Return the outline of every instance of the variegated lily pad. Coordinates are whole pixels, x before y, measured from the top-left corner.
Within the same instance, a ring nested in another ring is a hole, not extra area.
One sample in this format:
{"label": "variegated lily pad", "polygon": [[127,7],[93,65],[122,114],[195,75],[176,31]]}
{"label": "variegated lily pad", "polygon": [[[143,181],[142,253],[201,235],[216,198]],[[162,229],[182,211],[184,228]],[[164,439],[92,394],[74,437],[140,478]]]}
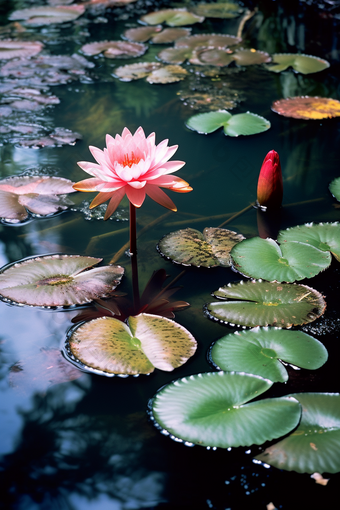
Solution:
{"label": "variegated lily pad", "polygon": [[220,266],[229,267],[231,262],[230,259],[230,251],[234,245],[244,239],[244,236],[235,232],[225,229],[220,228],[206,227],[202,233],[197,230],[190,228],[177,231],[164,236],[158,243],[157,248],[161,255],[174,262],[185,266],[206,267],[211,267]]}
{"label": "variegated lily pad", "polygon": [[103,317],[86,322],[71,330],[66,345],[66,353],[70,361],[77,363],[81,368],[85,368],[100,374],[109,376],[118,375],[126,375],[149,374],[156,368],[165,371],[171,371],[185,363],[196,351],[196,341],[189,331],[179,324],[169,319],[155,315],[142,313],[136,316],[130,316],[126,323],[110,317]]}
{"label": "variegated lily pad", "polygon": [[200,23],[204,21],[204,17],[198,16],[184,8],[177,9],[168,9],[160,10],[155,12],[149,13],[141,17],[141,22],[145,23],[149,25],[157,25],[165,22],[168,26],[180,26],[189,25],[197,23]]}
{"label": "variegated lily pad", "polygon": [[237,17],[243,12],[243,9],[238,3],[226,1],[227,2],[207,3],[199,3],[195,6],[191,8],[192,12],[200,16],[203,16],[208,18],[212,18],[229,19]]}
{"label": "variegated lily pad", "polygon": [[329,62],[323,59],[313,56],[306,55],[302,54],[272,54],[272,59],[274,65],[267,66],[269,70],[275,72],[280,72],[285,70],[291,67],[297,72],[304,74],[309,74],[322,71],[330,66]]}
{"label": "variegated lily pad", "polygon": [[10,177],[0,181],[0,217],[3,222],[12,223],[16,223],[24,221],[28,219],[30,215],[42,217],[60,212],[67,209],[70,204],[65,198],[65,194],[73,193],[75,191],[72,186],[74,183],[67,179],[51,176],[23,176]]}
{"label": "variegated lily pad", "polygon": [[37,54],[42,50],[43,46],[42,42],[36,41],[28,41],[6,40],[0,40],[0,59],[8,59],[22,57],[29,57],[33,56]]}
{"label": "variegated lily pad", "polygon": [[253,280],[246,282],[234,283],[220,288],[212,294],[221,301],[205,304],[205,313],[211,319],[226,324],[248,327],[265,326],[272,326],[284,328],[289,328],[295,325],[302,325],[313,321],[324,313],[326,306],[323,296],[315,290],[308,286],[295,284],[283,284]]}
{"label": "variegated lily pad", "polygon": [[285,243],[297,241],[295,242],[305,243],[314,247],[322,251],[331,252],[338,261],[340,261],[340,224],[336,222],[334,223],[307,224],[290,228],[279,232],[278,241],[281,245]]}
{"label": "variegated lily pad", "polygon": [[68,6],[39,6],[13,11],[9,17],[10,20],[24,20],[24,24],[29,25],[37,25],[35,26],[73,21],[83,14],[85,11],[85,6],[80,4],[75,4]]}
{"label": "variegated lily pad", "polygon": [[4,267],[0,271],[0,298],[13,304],[20,304],[43,307],[65,307],[88,303],[95,299],[110,297],[119,283],[124,273],[124,269],[119,266],[107,266],[92,268],[103,259],[74,255],[64,255],[56,254],[29,258]]}
{"label": "variegated lily pad", "polygon": [[122,81],[130,81],[145,78],[149,83],[156,84],[163,84],[177,82],[183,80],[189,73],[179,65],[169,65],[165,66],[158,62],[145,62],[143,63],[139,63],[117,67],[114,72],[113,76],[118,78]]}
{"label": "variegated lily pad", "polygon": [[271,109],[275,112],[286,117],[308,120],[319,120],[329,118],[340,117],[340,101],[330,98],[328,98],[301,96],[291,98],[278,100],[273,103]]}
{"label": "variegated lily pad", "polygon": [[86,55],[95,55],[103,53],[105,57],[110,58],[131,58],[138,57],[144,54],[147,50],[147,46],[141,43],[125,41],[121,41],[105,41],[90,43],[85,45],[81,48],[82,52]]}

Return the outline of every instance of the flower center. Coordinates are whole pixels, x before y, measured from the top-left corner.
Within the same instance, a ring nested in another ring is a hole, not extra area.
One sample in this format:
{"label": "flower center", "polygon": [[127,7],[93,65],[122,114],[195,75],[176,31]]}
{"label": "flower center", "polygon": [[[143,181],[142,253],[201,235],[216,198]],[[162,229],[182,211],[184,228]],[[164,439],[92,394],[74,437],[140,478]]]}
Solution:
{"label": "flower center", "polygon": [[138,164],[141,159],[141,157],[136,156],[132,150],[131,154],[125,154],[122,162],[122,166],[126,167],[127,165],[130,169],[133,164]]}

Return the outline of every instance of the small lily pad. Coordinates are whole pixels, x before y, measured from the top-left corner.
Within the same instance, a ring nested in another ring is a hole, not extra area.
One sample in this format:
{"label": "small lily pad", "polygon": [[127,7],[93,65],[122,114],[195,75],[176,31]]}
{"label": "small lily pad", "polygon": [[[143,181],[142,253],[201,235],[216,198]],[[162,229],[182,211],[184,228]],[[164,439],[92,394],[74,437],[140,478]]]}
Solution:
{"label": "small lily pad", "polygon": [[278,238],[278,242],[282,244],[297,241],[295,242],[305,243],[314,247],[322,251],[331,252],[338,261],[340,261],[340,224],[336,222],[334,223],[326,223],[314,224],[312,223],[294,227],[279,232]]}
{"label": "small lily pad", "polygon": [[273,65],[268,66],[268,70],[275,72],[280,72],[292,67],[294,71],[304,74],[309,74],[322,71],[330,66],[329,62],[323,59],[313,56],[301,54],[273,54],[272,57]]}
{"label": "small lily pad", "polygon": [[172,43],[176,41],[181,38],[186,37],[190,35],[191,29],[189,28],[167,28],[162,31],[155,34],[152,38],[152,42],[156,44],[167,44]]}
{"label": "small lily pad", "polygon": [[155,12],[149,13],[141,17],[140,21],[149,25],[157,25],[165,22],[168,26],[180,26],[189,25],[197,23],[201,23],[204,21],[204,17],[198,16],[184,8],[177,9],[168,9],[160,10]]}
{"label": "small lily pad", "polygon": [[231,253],[233,268],[246,276],[259,279],[262,278],[269,281],[288,282],[298,281],[307,278],[312,278],[320,272],[328,268],[331,262],[331,256],[329,252],[322,251],[310,244],[292,241],[279,246],[274,240],[267,238],[254,237],[243,241],[239,245],[234,247]]}
{"label": "small lily pad", "polygon": [[225,34],[197,34],[182,38],[175,43],[175,48],[181,48],[185,47],[194,50],[200,48],[218,48],[223,49],[240,43],[242,39],[233,35]]}
{"label": "small lily pad", "polygon": [[301,421],[296,430],[283,440],[269,447],[262,453],[255,458],[280,469],[302,473],[336,473],[340,471],[340,458],[339,454],[340,442],[340,395],[336,393],[297,393],[289,396],[298,400],[302,407],[302,414]]}
{"label": "small lily pad", "polygon": [[340,177],[336,178],[330,183],[329,188],[330,191],[337,201],[340,201]]}
{"label": "small lily pad", "polygon": [[241,114],[232,115],[228,111],[222,110],[199,114],[190,117],[186,123],[187,127],[201,134],[208,134],[213,132],[222,127],[226,136],[231,136],[236,137],[240,135],[246,136],[260,133],[269,129],[271,125],[268,120],[258,115],[248,112]]}
{"label": "small lily pad", "polygon": [[181,64],[191,57],[192,53],[192,49],[186,47],[180,48],[173,47],[175,48],[167,48],[163,50],[158,54],[158,58],[163,62],[171,64]]}
{"label": "small lily pad", "polygon": [[171,371],[185,363],[196,352],[196,341],[189,331],[179,324],[169,319],[156,315],[142,313],[136,316],[130,316],[127,320],[127,324],[114,318],[108,317],[101,317],[82,324],[72,329],[69,335],[66,346],[67,355],[72,362],[81,363],[83,367],[105,376],[148,374],[153,372],[155,368],[165,371]]}
{"label": "small lily pad", "polygon": [[340,101],[330,98],[328,98],[301,96],[278,100],[273,103],[271,109],[275,112],[286,117],[308,120],[317,120],[338,117],[340,116]]}
{"label": "small lily pad", "polygon": [[74,21],[85,12],[85,6],[80,4],[74,4],[76,5],[64,6],[38,6],[14,11],[10,14],[9,19],[14,21],[19,20],[24,20],[24,24],[29,25],[34,25],[36,26]]}
{"label": "small lily pad", "polygon": [[218,2],[216,3],[199,3],[195,6],[191,8],[192,12],[200,16],[203,16],[209,18],[229,19],[234,18],[239,16],[243,11],[242,7],[238,3],[232,2]]}
{"label": "small lily pad", "polygon": [[218,266],[229,267],[231,262],[230,259],[230,251],[234,245],[244,239],[242,235],[229,230],[220,228],[206,227],[202,233],[195,229],[188,228],[173,232],[163,237],[158,243],[157,248],[161,255],[174,262],[185,266],[206,267],[208,268]]}
{"label": "small lily pad", "polygon": [[311,370],[319,369],[327,361],[328,355],[327,351],[323,344],[311,336],[299,331],[290,331],[274,328],[255,328],[248,331],[237,332],[225,336],[216,341],[210,350],[209,357],[218,370],[244,372],[258,375],[274,382],[285,382],[289,379],[287,371],[280,361]]}
{"label": "small lily pad", "polygon": [[37,54],[42,50],[43,46],[42,42],[36,41],[28,41],[6,40],[0,40],[0,59],[8,59],[22,57],[29,57],[33,56]]}
{"label": "small lily pad", "polygon": [[148,76],[156,70],[161,68],[162,64],[159,62],[141,62],[138,63],[122,66],[115,68],[113,76],[118,78],[122,81],[127,82],[144,78]]}
{"label": "small lily pad", "polygon": [[161,25],[157,25],[155,26],[145,26],[136,28],[132,28],[125,31],[123,35],[124,38],[130,41],[142,43],[146,42],[159,32],[163,30]]}
{"label": "small lily pad", "polygon": [[147,50],[147,46],[141,43],[125,41],[105,41],[89,43],[85,45],[81,48],[82,52],[86,55],[95,55],[103,53],[105,57],[114,59],[115,58],[133,58],[138,57],[144,54]]}
{"label": "small lily pad", "polygon": [[103,259],[74,255],[63,255],[57,254],[28,258],[1,268],[0,273],[0,298],[13,304],[20,304],[51,308],[85,304],[95,299],[109,297],[113,294],[124,273],[124,269],[120,266],[107,266],[92,268]]}
{"label": "small lily pad", "polygon": [[271,61],[271,57],[268,53],[251,48],[251,49],[240,48],[236,50],[233,54],[233,58],[237,65],[241,66],[256,65],[267,63]]}
{"label": "small lily pad", "polygon": [[159,390],[149,404],[150,413],[157,426],[164,433],[168,433],[172,439],[181,440],[191,445],[196,444],[208,447],[217,447],[226,448],[259,444],[276,437],[286,434],[297,425],[301,415],[300,404],[291,397],[265,399],[249,402],[271,388],[272,382],[268,380],[251,374],[231,372],[213,372],[194,375],[175,381]]}
{"label": "small lily pad", "polygon": [[221,301],[205,304],[205,313],[211,319],[226,324],[249,327],[264,326],[271,326],[287,328],[312,322],[324,313],[326,306],[323,296],[318,292],[310,287],[298,284],[282,284],[251,280],[247,282],[234,283],[220,288],[212,294]]}
{"label": "small lily pad", "polygon": [[151,73],[149,75],[146,79],[146,81],[152,84],[161,84],[172,83],[176,82],[181,81],[186,78],[189,72],[178,65],[167,65],[155,70]]}

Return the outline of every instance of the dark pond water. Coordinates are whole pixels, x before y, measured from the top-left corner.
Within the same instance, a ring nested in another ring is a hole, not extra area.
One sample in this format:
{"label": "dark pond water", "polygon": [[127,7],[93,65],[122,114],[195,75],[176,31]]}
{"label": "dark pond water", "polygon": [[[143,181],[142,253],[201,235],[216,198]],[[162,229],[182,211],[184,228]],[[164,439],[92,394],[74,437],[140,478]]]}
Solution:
{"label": "dark pond water", "polygon": [[[154,247],[163,235],[179,228],[217,226],[255,201],[258,174],[265,154],[273,148],[279,153],[283,170],[284,192],[281,228],[312,222],[339,221],[340,213],[328,189],[329,182],[339,175],[339,120],[307,121],[284,118],[270,111],[273,100],[296,95],[316,95],[339,99],[339,6],[337,2],[292,2],[289,9],[284,2],[264,1],[247,3],[258,11],[246,24],[242,34],[245,46],[268,52],[299,52],[327,59],[332,66],[324,72],[304,76],[288,71],[276,75],[259,66],[223,68],[211,77],[204,77],[201,70],[185,64],[190,73],[184,82],[154,86],[142,80],[123,84],[112,76],[115,66],[152,59],[163,48],[152,44],[144,58],[120,60],[86,57],[95,65],[62,84],[46,84],[46,94],[56,95],[61,103],[36,111],[19,108],[1,120],[0,177],[40,171],[77,181],[86,177],[75,162],[92,159],[87,146],[104,147],[106,132],[114,135],[127,126],[132,132],[141,125],[147,134],[155,131],[158,142],[166,138],[179,146],[176,158],[187,162],[179,174],[195,188],[190,194],[171,194],[178,208],[138,238],[140,283],[142,289],[154,270],[164,268],[173,279],[182,269],[161,258]],[[160,387],[178,377],[212,370],[205,358],[211,342],[235,329],[211,322],[203,316],[202,308],[214,290],[241,277],[228,269],[208,270],[189,269],[180,280],[182,287],[175,297],[191,302],[191,308],[177,314],[175,319],[190,330],[199,343],[197,353],[186,365],[172,373],[156,371],[153,375],[123,379],[78,373],[58,356],[75,311],[57,312],[0,304],[1,485],[0,504],[5,509],[93,510],[166,509],[267,509],[271,502],[278,510],[330,508],[338,498],[339,475],[331,475],[327,486],[317,485],[310,475],[283,471],[252,462],[260,447],[213,451],[197,446],[190,449],[163,436],[148,422],[146,404]],[[37,219],[20,226],[0,225],[0,266],[33,255],[58,252],[102,257],[106,264],[128,240],[128,204],[124,202],[113,220],[103,222],[103,209],[89,217],[86,194],[77,194],[74,209],[49,219]],[[91,41],[119,39],[126,28],[135,27],[140,14],[163,4],[141,1],[125,7],[91,9],[75,21],[58,25],[20,28],[19,24],[9,26],[8,15],[15,9],[33,6],[39,2],[0,1],[1,39],[16,38],[44,42],[43,55],[80,55],[81,46]],[[279,396],[295,392],[338,392],[339,318],[339,265],[335,262],[325,273],[305,282],[324,294],[328,305],[324,316],[305,329],[325,344],[330,356],[325,366],[315,372],[290,370],[287,384],[275,383],[267,396]],[[219,131],[206,137],[186,129],[184,121],[196,112],[180,99],[196,89],[213,95],[217,88],[233,98],[242,99],[232,113],[250,111],[271,120],[271,130],[258,135],[236,138],[226,137]],[[49,147],[25,147],[21,146],[50,133],[58,126],[83,135],[75,144]],[[192,33],[236,33],[241,19],[225,20],[209,19],[193,26]],[[226,226],[249,237],[258,235],[256,212],[251,206]],[[148,199],[137,214],[139,230],[167,211]],[[131,293],[130,261],[122,256],[118,261],[127,269],[120,291]],[[12,78],[1,75],[1,106],[8,106],[12,99],[4,90]],[[35,135],[19,133],[12,128],[24,123],[38,127]],[[19,84],[30,87],[29,80]]]}

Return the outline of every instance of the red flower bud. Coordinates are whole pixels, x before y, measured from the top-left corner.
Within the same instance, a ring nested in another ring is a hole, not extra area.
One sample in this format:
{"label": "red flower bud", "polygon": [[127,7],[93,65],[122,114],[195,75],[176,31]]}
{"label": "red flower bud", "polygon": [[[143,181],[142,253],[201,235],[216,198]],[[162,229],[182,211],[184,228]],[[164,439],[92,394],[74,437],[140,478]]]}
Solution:
{"label": "red flower bud", "polygon": [[258,206],[264,209],[277,209],[281,206],[283,194],[283,186],[281,166],[278,153],[272,149],[266,156],[263,162],[258,180],[257,193],[257,200]]}

